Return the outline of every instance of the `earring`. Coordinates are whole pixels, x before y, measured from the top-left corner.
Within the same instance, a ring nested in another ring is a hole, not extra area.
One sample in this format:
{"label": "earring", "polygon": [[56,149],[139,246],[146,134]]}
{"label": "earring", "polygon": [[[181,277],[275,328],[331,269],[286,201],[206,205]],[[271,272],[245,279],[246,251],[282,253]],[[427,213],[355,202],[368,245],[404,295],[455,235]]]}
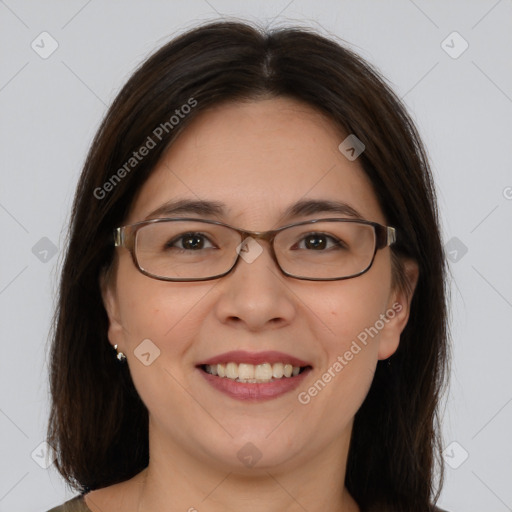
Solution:
{"label": "earring", "polygon": [[114,349],[115,349],[117,354],[117,358],[120,362],[124,362],[126,359],[126,357],[124,353],[117,350],[118,344],[114,345]]}

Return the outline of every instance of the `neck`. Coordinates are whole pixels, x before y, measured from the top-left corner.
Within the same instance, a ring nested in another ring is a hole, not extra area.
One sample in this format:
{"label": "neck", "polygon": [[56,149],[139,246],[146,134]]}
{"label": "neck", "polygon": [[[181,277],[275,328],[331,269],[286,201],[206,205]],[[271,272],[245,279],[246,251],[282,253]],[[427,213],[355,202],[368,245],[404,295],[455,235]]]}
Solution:
{"label": "neck", "polygon": [[222,512],[247,509],[248,503],[252,512],[318,512],[327,510],[339,512],[359,512],[359,508],[344,486],[345,471],[350,434],[334,445],[327,445],[315,455],[297,456],[276,466],[268,467],[237,468],[219,465],[217,461],[196,460],[179,446],[164,441],[156,430],[150,426],[150,464],[140,475],[137,512],[166,512],[170,510],[182,510],[192,512]]}

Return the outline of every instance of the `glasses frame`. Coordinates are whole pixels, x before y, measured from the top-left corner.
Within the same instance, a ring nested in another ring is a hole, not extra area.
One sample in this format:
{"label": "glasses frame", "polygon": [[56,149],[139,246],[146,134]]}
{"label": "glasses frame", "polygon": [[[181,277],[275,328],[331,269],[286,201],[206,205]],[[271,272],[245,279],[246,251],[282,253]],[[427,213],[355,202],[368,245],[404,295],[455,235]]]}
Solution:
{"label": "glasses frame", "polygon": [[[262,240],[269,243],[272,258],[283,275],[296,279],[314,281],[334,281],[350,279],[361,275],[367,272],[373,264],[377,251],[393,244],[397,239],[397,232],[394,227],[382,225],[378,223],[362,219],[332,218],[322,218],[292,223],[273,230],[265,231],[251,231],[234,227],[223,222],[205,219],[189,218],[157,218],[119,227],[114,230],[114,247],[125,247],[131,254],[133,262],[138,270],[148,277],[159,280],[171,282],[188,282],[207,281],[221,278],[233,271],[240,259],[240,250],[233,264],[226,272],[206,278],[171,278],[159,276],[151,273],[142,268],[137,259],[135,247],[137,232],[146,225],[163,222],[184,221],[199,222],[227,227],[237,232],[241,237],[241,243],[250,237],[256,240]],[[283,270],[279,262],[274,249],[274,238],[282,231],[292,227],[309,224],[313,225],[319,222],[342,222],[363,224],[373,227],[375,232],[375,248],[370,262],[366,268],[360,272],[349,276],[332,278],[314,278],[294,275]]]}

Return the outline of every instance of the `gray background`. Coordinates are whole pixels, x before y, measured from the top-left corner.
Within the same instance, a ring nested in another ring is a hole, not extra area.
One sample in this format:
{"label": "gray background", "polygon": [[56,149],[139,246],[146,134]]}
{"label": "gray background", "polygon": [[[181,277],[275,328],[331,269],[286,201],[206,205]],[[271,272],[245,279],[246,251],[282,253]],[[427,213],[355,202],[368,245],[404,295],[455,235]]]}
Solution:
{"label": "gray background", "polygon": [[[291,23],[315,27],[325,34],[334,33],[381,70],[410,109],[427,146],[437,182],[445,243],[449,244],[451,272],[453,356],[452,380],[443,416],[447,477],[440,505],[454,512],[499,512],[512,510],[512,371],[512,271],[512,242],[510,222],[512,211],[511,133],[512,123],[512,1],[337,1],[287,0],[271,1],[193,0],[189,2],[76,0],[37,2],[0,0],[0,103],[1,177],[0,200],[1,249],[0,270],[1,353],[0,436],[0,511],[42,512],[72,496],[52,466],[44,470],[45,428],[48,412],[47,341],[72,194],[90,142],[108,105],[138,63],[174,35],[202,20],[231,17],[260,21],[268,25]],[[53,42],[41,32],[47,31],[58,44],[57,51],[43,59]]]}

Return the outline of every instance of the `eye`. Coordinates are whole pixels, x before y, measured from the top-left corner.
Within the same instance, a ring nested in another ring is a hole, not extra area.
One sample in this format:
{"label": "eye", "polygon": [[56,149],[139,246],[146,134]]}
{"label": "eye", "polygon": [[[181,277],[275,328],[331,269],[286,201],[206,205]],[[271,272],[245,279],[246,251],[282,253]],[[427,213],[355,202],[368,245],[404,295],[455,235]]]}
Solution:
{"label": "eye", "polygon": [[328,249],[339,248],[343,248],[344,246],[343,242],[340,240],[324,233],[310,233],[306,235],[296,244],[296,248],[301,249],[306,249],[311,250],[322,251]]}
{"label": "eye", "polygon": [[166,247],[171,248],[176,248],[178,249],[195,251],[208,248],[214,248],[213,244],[210,241],[206,236],[200,233],[185,233],[180,235],[169,241],[166,245]]}

